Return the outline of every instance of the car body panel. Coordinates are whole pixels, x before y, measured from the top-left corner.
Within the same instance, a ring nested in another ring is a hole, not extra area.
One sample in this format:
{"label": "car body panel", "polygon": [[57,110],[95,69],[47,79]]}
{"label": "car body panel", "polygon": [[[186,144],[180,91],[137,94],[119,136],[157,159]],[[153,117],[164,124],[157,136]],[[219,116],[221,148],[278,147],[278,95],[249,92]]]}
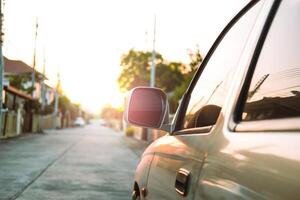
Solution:
{"label": "car body panel", "polygon": [[299,168],[300,156],[298,152],[299,147],[300,135],[293,133],[267,133],[263,132],[251,133],[244,132],[240,133],[225,131],[215,138],[214,144],[210,150],[202,171],[199,182],[199,198],[195,199],[235,199],[295,199],[295,197],[300,195],[300,173]]}
{"label": "car body panel", "polygon": [[[299,166],[300,162],[299,145],[300,138],[299,131],[278,131],[274,132],[258,131],[252,132],[242,131],[235,131],[236,123],[233,119],[233,115],[237,102],[237,98],[241,91],[241,86],[245,79],[254,49],[250,47],[244,54],[245,56],[241,59],[239,71],[236,75],[235,79],[238,84],[235,84],[232,89],[222,113],[225,120],[223,124],[218,121],[218,126],[222,126],[222,130],[216,132],[213,144],[210,148],[198,181],[198,189],[194,199],[293,199],[299,198],[300,193],[300,175]],[[254,32],[260,32],[263,27],[264,22],[274,1],[267,1],[261,15],[259,20],[260,24],[257,24]],[[280,123],[288,124],[282,120],[270,120],[270,123],[276,123],[276,127],[280,127]],[[258,39],[257,34],[254,34],[250,40],[256,44]],[[297,123],[297,119],[290,119],[294,122]]]}
{"label": "car body panel", "polygon": [[196,137],[192,137],[191,135],[178,135],[174,136],[168,135],[161,138],[156,141],[147,149],[146,153],[152,152],[155,155],[152,162],[147,185],[148,193],[146,199],[183,199],[178,193],[176,193],[175,186],[176,175],[179,169],[181,168],[185,169],[191,173],[191,180],[189,190],[187,195],[184,199],[192,199],[196,188],[194,187],[197,182],[202,164],[207,154],[205,150],[211,138],[210,134],[203,134]]}
{"label": "car body panel", "polygon": [[147,185],[148,177],[150,169],[151,163],[153,159],[154,154],[150,153],[144,154],[146,153],[144,153],[136,169],[135,176],[135,182],[137,185],[139,190],[141,190],[143,188],[147,188]]}
{"label": "car body panel", "polygon": [[[261,130],[263,126],[254,131],[248,131],[246,127],[260,126],[262,123],[250,122],[253,124],[247,123],[237,123],[234,119],[234,114],[236,110],[239,94],[241,94],[242,86],[245,81],[252,58],[270,12],[275,1],[273,0],[265,0],[263,6],[244,49],[243,53],[237,66],[232,85],[229,91],[217,122],[211,129],[209,133],[197,133],[197,129],[191,134],[183,134],[177,131],[171,135],[169,134],[159,139],[149,146],[144,154],[145,160],[152,167],[147,168],[147,195],[145,199],[234,199],[297,199],[300,195],[300,172],[299,168],[300,164],[300,156],[299,151],[300,139],[299,130],[300,118],[272,120],[267,121],[263,124],[266,126],[266,122],[275,123],[276,127],[280,127],[282,122],[285,126],[282,127],[290,126],[292,130]],[[191,172],[192,178],[187,196],[183,197],[176,193],[175,188],[176,173],[181,167]],[[138,167],[137,174],[142,174],[142,170]],[[151,162],[149,162],[149,158],[145,158],[151,154]],[[293,130],[292,123],[296,124]],[[145,184],[145,178],[142,183]]]}

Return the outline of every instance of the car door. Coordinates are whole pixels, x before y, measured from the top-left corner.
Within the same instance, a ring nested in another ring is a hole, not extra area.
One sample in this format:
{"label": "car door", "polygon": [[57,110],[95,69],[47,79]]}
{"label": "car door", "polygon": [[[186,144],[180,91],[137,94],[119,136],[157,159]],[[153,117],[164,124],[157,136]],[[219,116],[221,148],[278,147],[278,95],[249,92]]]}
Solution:
{"label": "car door", "polygon": [[[256,4],[256,2],[251,2],[248,6],[231,21],[218,38],[197,72],[188,92],[183,99],[175,118],[176,125],[176,132],[163,137],[153,143],[149,149],[154,155],[151,165],[148,178],[146,199],[194,199],[195,192],[197,189],[198,178],[204,161],[207,157],[208,149],[214,136],[212,131],[222,108],[229,84],[232,82],[232,77],[235,73],[235,67],[244,48],[261,6]],[[247,10],[254,10],[248,14]]]}
{"label": "car door", "polygon": [[213,143],[208,152],[198,183],[198,189],[194,199],[299,199],[300,193],[300,155],[299,151],[300,137],[300,53],[300,0],[291,0],[287,1],[267,1],[268,8],[260,35],[257,39],[257,44],[253,50],[250,60],[245,54],[241,67],[236,79],[237,85],[233,88],[226,108],[223,128],[215,136]]}

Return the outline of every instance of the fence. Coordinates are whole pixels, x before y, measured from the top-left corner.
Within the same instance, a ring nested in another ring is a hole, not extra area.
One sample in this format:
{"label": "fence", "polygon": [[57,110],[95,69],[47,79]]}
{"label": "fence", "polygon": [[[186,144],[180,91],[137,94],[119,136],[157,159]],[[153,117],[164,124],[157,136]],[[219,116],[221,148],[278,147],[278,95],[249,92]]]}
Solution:
{"label": "fence", "polygon": [[1,137],[3,138],[8,137],[12,137],[18,135],[17,130],[17,114],[14,112],[5,112],[7,113],[3,113],[2,118],[3,116],[2,123],[2,127],[3,125]]}
{"label": "fence", "polygon": [[4,138],[13,137],[20,135],[22,133],[30,132],[35,133],[41,132],[42,130],[56,128],[61,128],[62,122],[65,128],[66,127],[70,126],[69,120],[61,120],[61,116],[46,115],[42,116],[37,114],[32,115],[26,114],[21,115],[20,113],[18,117],[18,113],[14,111],[10,111],[2,114],[2,126],[0,125],[2,128],[0,135],[0,138]]}

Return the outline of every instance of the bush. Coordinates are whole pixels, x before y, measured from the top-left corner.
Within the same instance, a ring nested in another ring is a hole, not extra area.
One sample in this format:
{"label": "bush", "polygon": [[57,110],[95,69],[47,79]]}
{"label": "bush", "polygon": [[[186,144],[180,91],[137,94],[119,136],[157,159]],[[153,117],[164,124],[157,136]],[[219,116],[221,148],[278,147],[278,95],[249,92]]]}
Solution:
{"label": "bush", "polygon": [[135,130],[133,127],[127,127],[125,131],[126,136],[131,137],[133,137]]}

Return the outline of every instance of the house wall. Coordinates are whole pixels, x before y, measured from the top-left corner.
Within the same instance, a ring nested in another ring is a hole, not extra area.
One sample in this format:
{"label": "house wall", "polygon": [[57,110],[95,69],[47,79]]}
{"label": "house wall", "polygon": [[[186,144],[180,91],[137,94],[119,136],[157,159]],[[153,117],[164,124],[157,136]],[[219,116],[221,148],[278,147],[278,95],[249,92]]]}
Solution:
{"label": "house wall", "polygon": [[42,116],[42,125],[41,125],[44,131],[45,128],[46,129],[52,129],[53,127],[54,122],[53,121],[53,115],[44,115],[46,116]]}
{"label": "house wall", "polygon": [[16,128],[17,120],[17,114],[13,111],[8,112],[4,113],[4,121],[3,125],[6,127],[4,127],[4,131],[5,131],[3,135],[5,137],[12,137],[17,136],[17,126]]}

